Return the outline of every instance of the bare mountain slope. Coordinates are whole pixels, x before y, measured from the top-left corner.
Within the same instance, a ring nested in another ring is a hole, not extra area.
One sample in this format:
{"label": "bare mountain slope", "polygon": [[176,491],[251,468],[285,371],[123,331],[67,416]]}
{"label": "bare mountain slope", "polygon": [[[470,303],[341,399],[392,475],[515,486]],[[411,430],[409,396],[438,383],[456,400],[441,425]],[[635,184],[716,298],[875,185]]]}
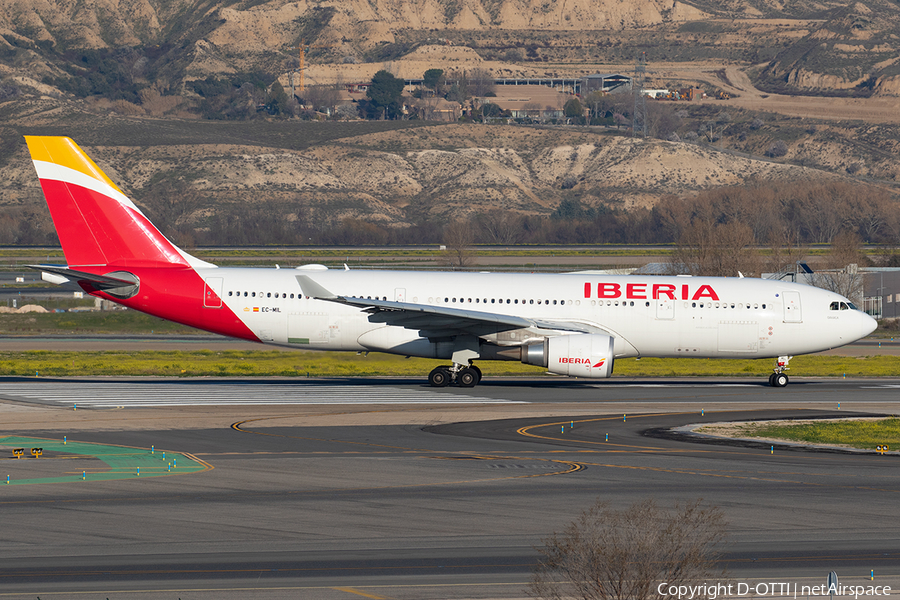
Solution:
{"label": "bare mountain slope", "polygon": [[[643,140],[576,131],[540,130],[501,126],[451,125],[350,136],[301,151],[255,145],[202,144],[147,146],[96,145],[85,148],[122,189],[158,213],[157,194],[162,189],[178,191],[165,207],[164,219],[187,219],[200,226],[212,212],[228,205],[254,205],[282,213],[288,220],[302,216],[323,224],[350,217],[400,226],[424,219],[452,220],[467,214],[499,209],[527,214],[550,214],[563,199],[578,199],[587,205],[650,206],[665,193],[682,193],[724,185],[737,185],[755,178],[790,181],[838,178],[818,170],[739,157],[690,144]],[[42,206],[40,191],[24,146],[20,146],[0,169],[0,200],[6,206]]]}

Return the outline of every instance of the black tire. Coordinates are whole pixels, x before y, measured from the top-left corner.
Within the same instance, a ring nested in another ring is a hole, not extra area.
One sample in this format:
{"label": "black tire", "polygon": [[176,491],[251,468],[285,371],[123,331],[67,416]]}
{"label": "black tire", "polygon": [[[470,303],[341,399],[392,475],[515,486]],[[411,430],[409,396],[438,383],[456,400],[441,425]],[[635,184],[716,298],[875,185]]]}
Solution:
{"label": "black tire", "polygon": [[459,371],[456,378],[457,384],[461,387],[472,387],[476,386],[479,380],[478,373],[470,366]]}
{"label": "black tire", "polygon": [[789,379],[787,375],[783,373],[779,373],[774,375],[773,379],[773,383],[775,387],[782,388],[787,386],[789,382]]}
{"label": "black tire", "polygon": [[478,381],[477,382],[479,384],[483,376],[482,372],[479,367],[473,364],[474,365],[470,365],[470,368],[476,372]]}
{"label": "black tire", "polygon": [[776,373],[775,374],[774,372],[769,375],[768,382],[770,386],[775,387],[776,387],[774,380]]}
{"label": "black tire", "polygon": [[451,374],[450,369],[444,366],[440,366],[431,371],[428,377],[429,384],[433,387],[444,387],[450,384],[451,380]]}

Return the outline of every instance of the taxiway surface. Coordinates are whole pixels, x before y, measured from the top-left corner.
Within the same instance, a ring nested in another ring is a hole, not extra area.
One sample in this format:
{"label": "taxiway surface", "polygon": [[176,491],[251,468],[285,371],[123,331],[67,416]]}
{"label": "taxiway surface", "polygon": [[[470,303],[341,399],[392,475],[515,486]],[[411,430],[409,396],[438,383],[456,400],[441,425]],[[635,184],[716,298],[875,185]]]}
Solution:
{"label": "taxiway surface", "polygon": [[[873,569],[881,581],[900,578],[899,457],[691,439],[670,430],[684,424],[752,419],[829,417],[896,413],[900,380],[794,380],[787,389],[775,389],[753,380],[615,380],[593,383],[564,380],[487,380],[477,388],[432,390],[415,381],[396,379],[358,380],[42,380],[4,379],[0,381],[1,434],[74,440],[189,454],[214,467],[198,473],[54,484],[14,484],[33,470],[68,472],[78,458],[60,453],[38,459],[0,460],[14,483],[0,487],[3,541],[0,545],[0,597],[85,597],[90,594],[136,598],[522,598],[542,539],[560,529],[599,498],[618,508],[652,497],[665,506],[698,498],[722,508],[729,522],[728,563],[733,577],[820,583],[829,570],[837,570],[844,582],[864,581]],[[71,397],[81,398],[77,412],[70,405]]]}

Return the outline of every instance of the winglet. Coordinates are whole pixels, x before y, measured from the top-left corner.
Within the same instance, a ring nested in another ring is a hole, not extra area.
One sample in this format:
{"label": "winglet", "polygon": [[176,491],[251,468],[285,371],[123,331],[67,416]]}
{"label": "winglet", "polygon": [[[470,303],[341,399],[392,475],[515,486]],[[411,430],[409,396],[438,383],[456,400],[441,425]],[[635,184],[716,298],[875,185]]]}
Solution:
{"label": "winglet", "polygon": [[314,281],[309,276],[303,275],[297,275],[296,278],[304,295],[312,298],[324,300],[338,300],[340,297],[334,294]]}

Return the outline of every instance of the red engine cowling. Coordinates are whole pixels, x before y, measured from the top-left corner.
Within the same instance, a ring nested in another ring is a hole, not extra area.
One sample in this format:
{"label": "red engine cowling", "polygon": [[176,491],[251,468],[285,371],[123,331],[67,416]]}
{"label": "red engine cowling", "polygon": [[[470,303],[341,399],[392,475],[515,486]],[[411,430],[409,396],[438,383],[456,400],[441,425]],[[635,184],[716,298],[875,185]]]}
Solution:
{"label": "red engine cowling", "polygon": [[596,334],[575,334],[546,338],[542,343],[529,345],[523,349],[521,362],[546,367],[551,372],[574,377],[597,378],[606,378],[612,376],[614,360],[614,338],[608,335]]}

